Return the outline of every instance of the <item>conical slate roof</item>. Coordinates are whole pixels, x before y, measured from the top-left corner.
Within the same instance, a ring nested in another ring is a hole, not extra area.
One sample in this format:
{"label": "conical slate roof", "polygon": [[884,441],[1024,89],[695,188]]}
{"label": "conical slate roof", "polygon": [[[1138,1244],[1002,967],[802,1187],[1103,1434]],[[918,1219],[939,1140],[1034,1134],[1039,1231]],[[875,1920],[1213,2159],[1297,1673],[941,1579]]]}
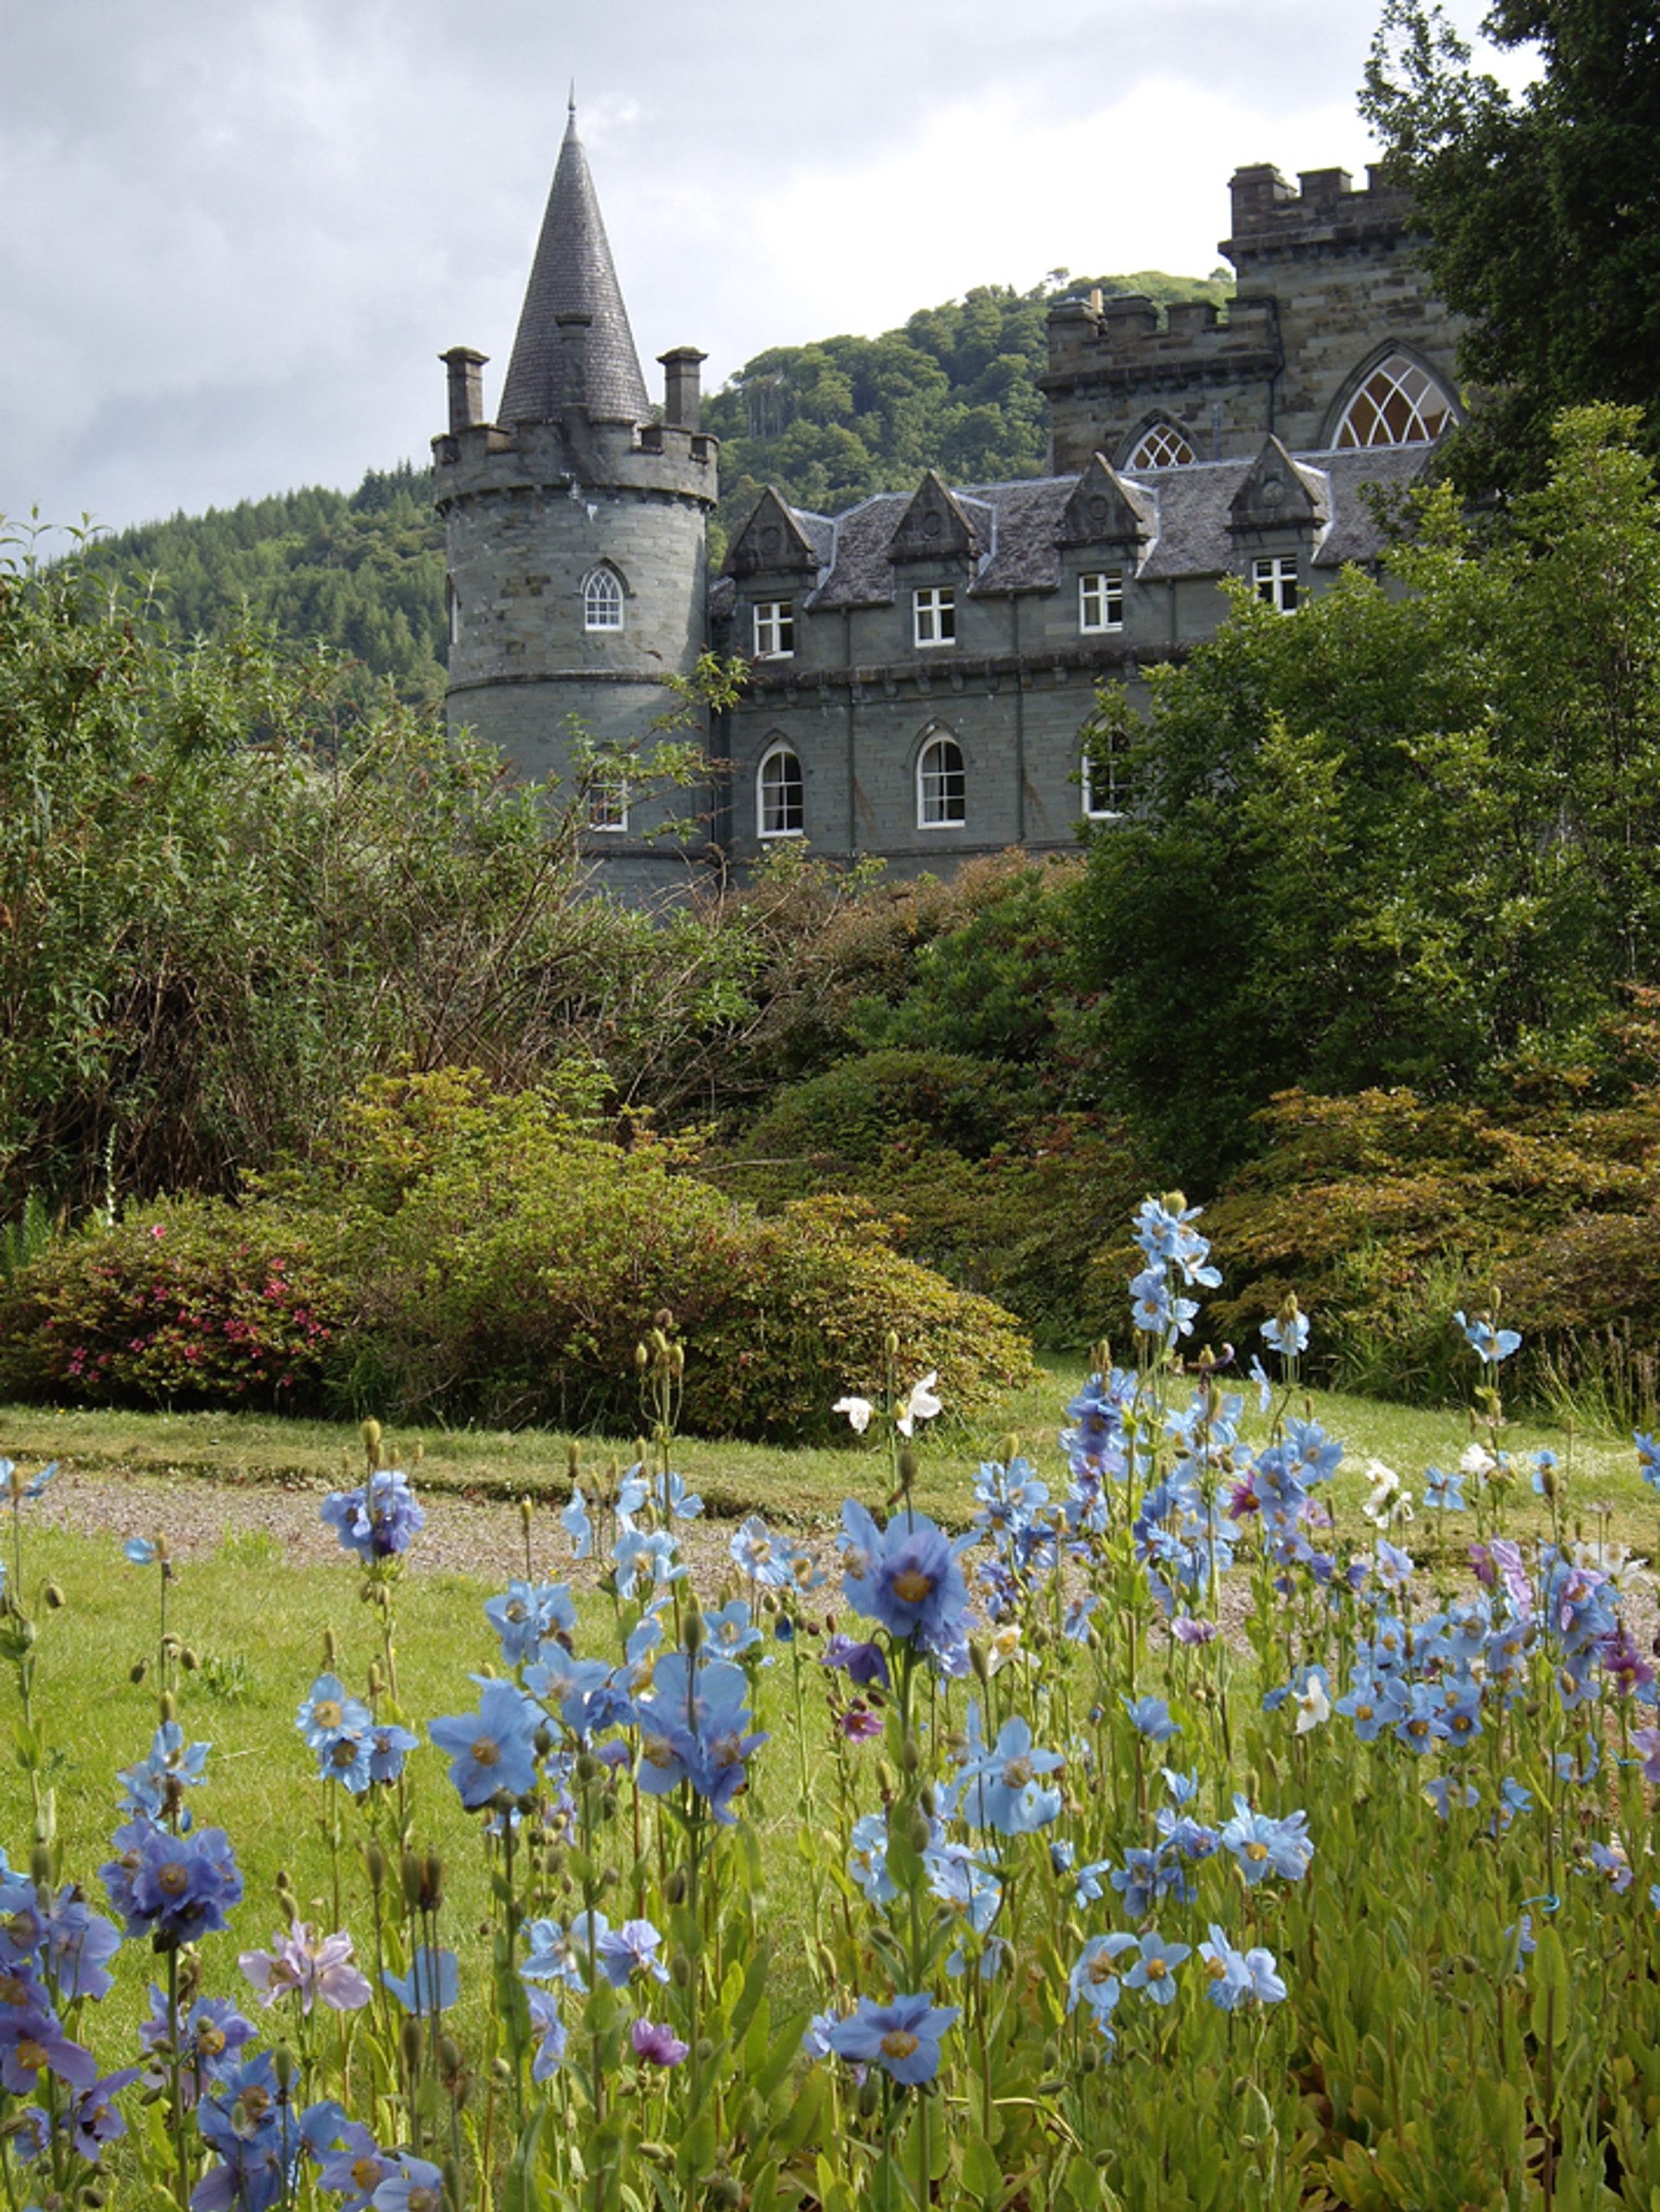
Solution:
{"label": "conical slate roof", "polygon": [[581,312],[591,317],[586,347],[586,411],[596,420],[648,421],[650,405],[586,156],[577,134],[574,104],[554,175],[501,398],[501,419],[505,424],[557,420],[563,402],[562,344],[557,317]]}

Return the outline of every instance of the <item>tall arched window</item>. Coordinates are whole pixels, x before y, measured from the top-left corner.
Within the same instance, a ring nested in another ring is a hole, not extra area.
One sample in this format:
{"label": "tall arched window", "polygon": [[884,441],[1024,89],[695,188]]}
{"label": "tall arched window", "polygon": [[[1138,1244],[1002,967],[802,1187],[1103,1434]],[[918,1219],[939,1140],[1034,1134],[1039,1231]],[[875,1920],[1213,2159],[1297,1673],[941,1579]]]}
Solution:
{"label": "tall arched window", "polygon": [[583,585],[584,630],[591,632],[619,631],[623,628],[623,593],[616,573],[605,566],[591,571]]}
{"label": "tall arched window", "polygon": [[777,744],[763,757],[757,772],[757,819],[760,836],[764,838],[801,836],[804,833],[804,776],[799,758],[787,745]]}
{"label": "tall arched window", "polygon": [[923,828],[962,826],[966,821],[966,770],[962,751],[954,739],[942,732],[929,736],[919,753],[916,770],[917,824]]}
{"label": "tall arched window", "polygon": [[1352,397],[1341,418],[1334,442],[1338,448],[1390,446],[1432,441],[1441,434],[1452,413],[1450,399],[1429,372],[1397,353],[1379,363]]}
{"label": "tall arched window", "polygon": [[1153,424],[1144,432],[1124,465],[1128,469],[1147,469],[1191,464],[1196,457],[1193,448],[1184,434],[1172,424],[1161,422]]}

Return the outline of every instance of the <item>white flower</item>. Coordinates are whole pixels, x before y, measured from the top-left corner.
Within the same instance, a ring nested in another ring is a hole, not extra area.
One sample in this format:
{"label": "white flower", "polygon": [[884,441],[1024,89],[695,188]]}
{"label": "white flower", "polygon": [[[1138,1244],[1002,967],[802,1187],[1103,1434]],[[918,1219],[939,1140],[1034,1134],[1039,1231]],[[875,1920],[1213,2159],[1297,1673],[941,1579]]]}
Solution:
{"label": "white flower", "polygon": [[874,1410],[870,1401],[858,1396],[845,1396],[835,1402],[832,1411],[846,1413],[851,1425],[856,1432],[862,1435],[867,1429]]}
{"label": "white flower", "polygon": [[1375,1457],[1368,1462],[1366,1475],[1374,1486],[1371,1495],[1361,1508],[1362,1514],[1380,1529],[1386,1530],[1412,1520],[1414,1517],[1411,1493],[1403,1488],[1399,1474]]}
{"label": "white flower", "polygon": [[902,1435],[910,1437],[915,1420],[932,1418],[942,1410],[941,1400],[933,1394],[933,1387],[937,1379],[937,1371],[931,1371],[914,1385],[897,1418],[897,1426]]}
{"label": "white flower", "polygon": [[1459,1463],[1460,1472],[1467,1476],[1484,1482],[1497,1471],[1497,1462],[1479,1443],[1472,1443],[1462,1454]]}
{"label": "white flower", "polygon": [[1298,1714],[1294,1733],[1300,1736],[1325,1723],[1330,1718],[1331,1706],[1325,1682],[1318,1673],[1312,1672],[1297,1699]]}

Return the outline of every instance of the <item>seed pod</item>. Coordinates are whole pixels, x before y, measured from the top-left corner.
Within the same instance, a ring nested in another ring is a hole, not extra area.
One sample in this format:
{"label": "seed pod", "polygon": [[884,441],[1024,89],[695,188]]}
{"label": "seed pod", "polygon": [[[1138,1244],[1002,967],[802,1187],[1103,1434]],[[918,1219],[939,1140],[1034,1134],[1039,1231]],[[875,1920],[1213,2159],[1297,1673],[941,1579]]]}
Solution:
{"label": "seed pod", "polygon": [[44,1601],[49,1611],[60,1610],[67,1603],[61,1589],[55,1582],[48,1582],[43,1591]]}

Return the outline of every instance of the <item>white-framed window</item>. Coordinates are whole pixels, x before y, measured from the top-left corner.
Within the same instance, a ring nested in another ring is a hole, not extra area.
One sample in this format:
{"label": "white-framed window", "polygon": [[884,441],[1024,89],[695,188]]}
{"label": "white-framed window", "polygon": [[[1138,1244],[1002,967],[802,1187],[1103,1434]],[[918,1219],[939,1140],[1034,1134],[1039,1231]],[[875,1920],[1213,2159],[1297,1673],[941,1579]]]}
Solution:
{"label": "white-framed window", "polygon": [[1121,569],[1082,574],[1079,579],[1079,628],[1084,633],[1119,630],[1123,625],[1123,576]]}
{"label": "white-framed window", "polygon": [[583,583],[584,627],[587,632],[617,632],[624,628],[622,590],[618,577],[611,569],[600,567],[591,571]]}
{"label": "white-framed window", "polygon": [[913,593],[914,641],[917,648],[952,644],[956,639],[954,587],[947,586],[916,589]]}
{"label": "white-framed window", "polygon": [[753,652],[756,659],[790,658],[794,652],[794,609],[792,599],[758,602],[753,609]]}
{"label": "white-framed window", "polygon": [[1427,371],[1400,354],[1391,354],[1373,371],[1346,406],[1333,443],[1339,448],[1387,446],[1433,441],[1446,428],[1452,411],[1446,394]]}
{"label": "white-framed window", "polygon": [[1120,730],[1097,730],[1081,760],[1081,781],[1084,813],[1090,820],[1117,820],[1130,811],[1132,798],[1128,736]]}
{"label": "white-framed window", "polygon": [[1186,437],[1173,424],[1160,423],[1149,426],[1124,465],[1133,470],[1191,464],[1195,459],[1194,449]]}
{"label": "white-framed window", "polygon": [[781,744],[773,748],[763,758],[757,771],[757,818],[759,834],[763,838],[797,837],[804,834],[805,791],[801,760],[788,746]]}
{"label": "white-framed window", "polygon": [[626,780],[619,775],[607,775],[596,781],[590,789],[588,802],[588,826],[591,831],[607,832],[627,832],[629,826],[629,790]]}
{"label": "white-framed window", "polygon": [[1295,610],[1298,604],[1298,562],[1295,555],[1258,556],[1253,562],[1252,583],[1256,597],[1285,614]]}
{"label": "white-framed window", "polygon": [[916,771],[917,821],[919,828],[960,826],[966,823],[966,770],[963,755],[955,739],[941,732],[927,739],[919,753]]}

